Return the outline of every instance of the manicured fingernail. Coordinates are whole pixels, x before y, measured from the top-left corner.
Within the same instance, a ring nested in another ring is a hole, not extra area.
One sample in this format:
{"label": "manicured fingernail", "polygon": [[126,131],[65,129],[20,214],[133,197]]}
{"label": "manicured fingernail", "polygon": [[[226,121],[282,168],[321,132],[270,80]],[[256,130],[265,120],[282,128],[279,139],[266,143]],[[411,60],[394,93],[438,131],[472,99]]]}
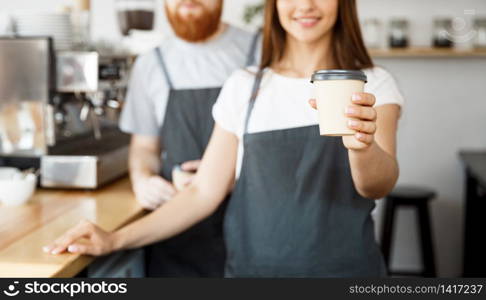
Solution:
{"label": "manicured fingernail", "polygon": [[352,127],[358,127],[359,123],[358,121],[354,120],[349,120],[348,123],[349,126]]}
{"label": "manicured fingernail", "polygon": [[56,255],[60,253],[60,249],[58,248],[56,248],[52,250],[51,253],[51,254]]}
{"label": "manicured fingernail", "polygon": [[356,94],[356,93],[352,95],[352,100],[355,101],[361,100],[361,96],[360,94]]}
{"label": "manicured fingernail", "polygon": [[49,252],[51,249],[51,247],[49,246],[45,246],[41,249],[45,252]]}
{"label": "manicured fingernail", "polygon": [[353,107],[346,107],[345,112],[347,114],[353,114],[357,113],[357,110]]}
{"label": "manicured fingernail", "polygon": [[77,252],[79,250],[77,246],[73,245],[69,245],[67,250],[70,252]]}
{"label": "manicured fingernail", "polygon": [[360,140],[364,139],[364,134],[362,133],[356,133],[356,137]]}

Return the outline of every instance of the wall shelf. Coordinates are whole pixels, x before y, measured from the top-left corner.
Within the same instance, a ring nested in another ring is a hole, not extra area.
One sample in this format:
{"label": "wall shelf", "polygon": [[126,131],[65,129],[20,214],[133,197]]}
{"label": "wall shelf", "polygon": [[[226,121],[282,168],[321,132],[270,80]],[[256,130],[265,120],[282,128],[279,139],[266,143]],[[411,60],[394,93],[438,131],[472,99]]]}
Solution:
{"label": "wall shelf", "polygon": [[425,47],[410,47],[412,48],[396,49],[369,49],[370,53],[373,58],[475,58],[482,57],[486,58],[486,49],[456,50],[458,49],[445,49]]}

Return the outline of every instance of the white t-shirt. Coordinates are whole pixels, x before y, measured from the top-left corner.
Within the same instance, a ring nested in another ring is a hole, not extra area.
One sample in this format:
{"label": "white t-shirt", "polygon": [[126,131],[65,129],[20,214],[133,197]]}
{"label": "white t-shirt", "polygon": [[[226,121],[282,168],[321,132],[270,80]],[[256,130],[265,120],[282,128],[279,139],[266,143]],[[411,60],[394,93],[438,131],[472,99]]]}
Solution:
{"label": "white t-shirt", "polygon": [[[160,46],[167,69],[175,89],[190,89],[220,87],[235,70],[245,68],[255,34],[230,26],[216,39],[205,43],[189,43],[174,36],[167,39]],[[131,73],[127,96],[119,125],[122,131],[129,133],[150,136],[158,136],[163,123],[169,95],[169,86],[159,63],[155,50],[138,58]],[[258,49],[255,57],[258,59]]]}
{"label": "white t-shirt", "polygon": [[[267,69],[263,77],[258,95],[253,109],[248,127],[248,132],[252,133],[301,127],[309,126],[318,124],[318,112],[308,105],[308,100],[313,98],[313,86],[309,78],[297,78],[285,77]],[[235,71],[225,84],[213,109],[213,116],[216,123],[224,129],[234,134],[240,139],[236,172],[236,177],[239,177],[244,149],[241,140],[243,135],[245,118],[248,107],[251,92],[257,68],[248,69]],[[365,86],[365,92],[374,94],[376,98],[375,107],[386,104],[394,104],[403,105],[404,100],[393,77],[384,68],[376,67],[372,69],[363,70],[367,76],[368,82]]]}

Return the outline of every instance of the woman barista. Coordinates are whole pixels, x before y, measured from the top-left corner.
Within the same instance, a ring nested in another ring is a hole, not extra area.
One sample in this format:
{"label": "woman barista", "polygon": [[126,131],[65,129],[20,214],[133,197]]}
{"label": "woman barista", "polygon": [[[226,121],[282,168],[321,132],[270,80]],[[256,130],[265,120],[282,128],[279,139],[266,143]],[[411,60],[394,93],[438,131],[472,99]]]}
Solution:
{"label": "woman barista", "polygon": [[[180,233],[215,211],[229,192],[233,190],[226,213],[225,224],[225,238],[228,254],[226,264],[226,277],[329,277],[384,276],[385,272],[383,261],[373,236],[373,224],[370,213],[374,206],[374,199],[381,198],[393,188],[398,176],[398,167],[395,152],[395,137],[402,99],[391,76],[382,69],[374,67],[361,39],[355,0],[267,0],[265,10],[264,45],[260,70],[236,71],[225,85],[213,110],[216,125],[197,174],[191,185],[155,212],[113,233],[109,233],[88,222],[82,222],[44,250],[56,254],[69,252],[99,255],[122,249],[139,247]],[[315,69],[362,69],[368,77],[366,92],[353,95],[353,104],[344,112],[350,119],[348,126],[359,131],[355,135],[341,138],[319,136],[317,113],[307,105],[305,99],[311,98],[312,88],[309,79]],[[88,242],[80,243],[79,238],[87,238]]]}

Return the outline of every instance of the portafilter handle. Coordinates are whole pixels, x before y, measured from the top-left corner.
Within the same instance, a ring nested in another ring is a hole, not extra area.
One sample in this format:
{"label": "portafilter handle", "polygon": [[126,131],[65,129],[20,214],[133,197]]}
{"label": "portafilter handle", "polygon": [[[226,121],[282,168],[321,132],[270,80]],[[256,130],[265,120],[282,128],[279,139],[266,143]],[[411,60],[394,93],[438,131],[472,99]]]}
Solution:
{"label": "portafilter handle", "polygon": [[80,111],[80,120],[84,122],[86,122],[90,113],[92,105],[86,100],[83,104],[83,105]]}
{"label": "portafilter handle", "polygon": [[91,95],[86,94],[84,97],[80,97],[80,95],[77,95],[78,99],[81,98],[83,102],[83,105],[80,112],[80,117],[81,121],[86,122],[90,117],[95,138],[99,140],[102,138],[100,122],[98,116],[103,114],[102,107],[97,105],[100,101],[98,92]]}

